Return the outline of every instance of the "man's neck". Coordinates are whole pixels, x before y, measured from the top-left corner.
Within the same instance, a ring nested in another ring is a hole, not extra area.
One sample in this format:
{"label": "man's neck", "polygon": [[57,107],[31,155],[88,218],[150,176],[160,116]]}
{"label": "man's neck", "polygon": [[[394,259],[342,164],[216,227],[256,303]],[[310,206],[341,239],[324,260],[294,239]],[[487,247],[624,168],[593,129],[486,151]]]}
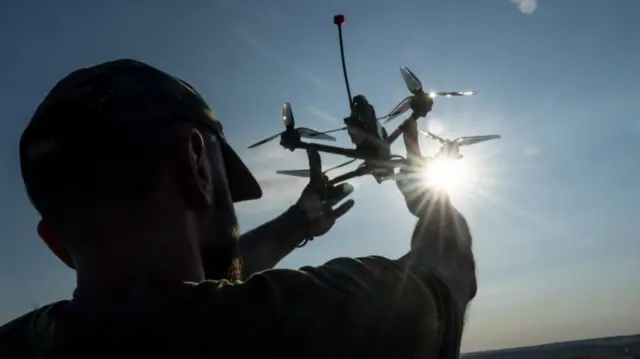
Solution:
{"label": "man's neck", "polygon": [[124,287],[114,287],[108,292],[104,291],[105,288],[88,288],[79,286],[74,293],[72,302],[72,306],[81,313],[91,313],[91,316],[106,317],[111,317],[115,320],[119,317],[126,317],[135,313],[147,312],[155,307],[162,307],[163,302],[173,300],[177,294],[196,285],[195,283],[184,282],[180,281],[173,281],[169,282],[146,282],[142,285],[136,287],[132,286]]}
{"label": "man's neck", "polygon": [[92,244],[92,250],[84,253],[76,259],[77,283],[76,296],[99,302],[112,302],[135,303],[144,300],[151,293],[186,282],[199,283],[205,279],[201,256],[195,240],[191,240],[181,235],[166,233],[137,233],[126,238],[122,236],[112,241],[107,240],[101,241],[102,245]]}

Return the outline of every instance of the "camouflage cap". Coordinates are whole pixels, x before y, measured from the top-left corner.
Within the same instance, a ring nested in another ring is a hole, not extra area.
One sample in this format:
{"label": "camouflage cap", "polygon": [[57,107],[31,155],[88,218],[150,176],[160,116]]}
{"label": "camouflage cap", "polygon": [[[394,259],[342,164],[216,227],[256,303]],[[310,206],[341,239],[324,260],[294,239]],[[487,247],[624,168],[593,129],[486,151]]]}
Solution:
{"label": "camouflage cap", "polygon": [[204,100],[195,89],[183,81],[142,62],[126,59],[102,63],[95,66],[74,71],[57,83],[38,107],[21,138],[20,145],[20,161],[23,178],[42,161],[46,160],[60,149],[68,145],[74,133],[99,131],[106,127],[144,122],[163,121],[189,121],[207,126],[217,134],[220,141],[230,189],[234,202],[257,199],[262,196],[261,188],[253,175],[227,142],[222,131],[222,126]]}

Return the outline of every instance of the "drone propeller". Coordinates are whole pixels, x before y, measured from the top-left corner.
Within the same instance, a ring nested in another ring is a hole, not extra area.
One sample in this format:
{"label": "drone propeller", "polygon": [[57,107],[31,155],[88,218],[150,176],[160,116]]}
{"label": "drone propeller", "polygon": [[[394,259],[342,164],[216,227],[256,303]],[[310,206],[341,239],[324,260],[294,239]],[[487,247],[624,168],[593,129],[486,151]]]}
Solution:
{"label": "drone propeller", "polygon": [[426,136],[443,144],[447,141],[431,132],[423,130],[420,130],[422,134]]}
{"label": "drone propeller", "polygon": [[430,132],[424,130],[420,130],[422,134],[443,144],[447,143],[447,142],[456,144],[458,146],[466,146],[495,139],[500,139],[502,135],[491,135],[471,136],[467,136],[459,137],[455,139],[450,141],[442,138]]}
{"label": "drone propeller", "polygon": [[248,147],[250,149],[254,148],[271,141],[276,138],[282,134],[282,132],[276,134],[262,140],[253,144]]}
{"label": "drone propeller", "polygon": [[[409,69],[405,66],[400,68],[400,71],[407,87],[414,95],[419,95],[424,94],[422,84],[415,74]],[[470,96],[474,95],[478,93],[478,91],[456,91],[452,92],[429,92],[428,95],[430,98],[439,97],[466,96]]]}
{"label": "drone propeller", "polygon": [[292,176],[299,177],[310,177],[310,170],[308,169],[300,169],[298,170],[277,170],[276,173],[279,174]]}
{"label": "drone propeller", "polygon": [[[299,177],[310,177],[310,169],[301,169],[297,170],[277,170],[276,173],[279,174],[294,176]],[[325,174],[330,171],[346,166],[356,161],[358,159],[352,159],[350,160],[330,168],[324,171],[323,174]]]}
{"label": "drone propeller", "polygon": [[400,68],[401,74],[408,89],[412,94],[417,95],[423,93],[423,87],[421,82],[415,74],[405,66]]}
{"label": "drone propeller", "polygon": [[409,96],[404,99],[381,120],[383,124],[388,122],[392,120],[411,109],[411,100],[413,99],[413,95]]}
{"label": "drone propeller", "polygon": [[496,139],[500,139],[502,135],[485,135],[481,136],[470,136],[460,137],[451,142],[455,142],[460,146],[466,146],[474,144],[491,140]]}
{"label": "drone propeller", "polygon": [[456,97],[463,96],[470,96],[478,94],[478,91],[460,91],[456,92],[429,92],[428,95],[430,98],[441,97],[451,97],[458,96]]}
{"label": "drone propeller", "polygon": [[283,119],[283,123],[286,129],[293,128],[295,125],[295,121],[290,103],[289,102],[285,102],[283,106],[283,114],[282,112]]}
{"label": "drone propeller", "polygon": [[433,92],[425,93],[421,82],[415,74],[406,67],[401,67],[400,70],[401,74],[408,89],[412,94],[401,101],[389,114],[382,118],[384,124],[394,119],[403,113],[411,109],[411,101],[417,96],[425,98],[427,101],[432,103],[432,99],[436,97],[470,96],[477,94],[477,91],[440,92]]}
{"label": "drone propeller", "polygon": [[[298,132],[301,137],[315,140],[336,141],[336,138],[327,134],[325,132],[321,132],[307,128],[303,127],[294,128],[295,124],[295,120],[293,114],[290,103],[284,103],[283,112],[283,123],[287,131],[288,130],[294,130]],[[249,148],[254,148],[271,141],[275,139],[285,132],[283,131],[269,137],[251,145]],[[332,130],[327,132],[336,132]]]}

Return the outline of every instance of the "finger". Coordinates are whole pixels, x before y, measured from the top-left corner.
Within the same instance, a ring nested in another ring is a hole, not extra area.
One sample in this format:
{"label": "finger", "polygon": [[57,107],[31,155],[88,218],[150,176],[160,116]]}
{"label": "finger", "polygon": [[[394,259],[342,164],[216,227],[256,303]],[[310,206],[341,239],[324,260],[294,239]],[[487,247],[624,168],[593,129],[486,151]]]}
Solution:
{"label": "finger", "polygon": [[352,185],[348,183],[344,182],[346,183],[342,183],[331,186],[328,190],[328,193],[329,197],[334,197],[344,195],[348,195],[352,193],[353,193],[354,189]]}
{"label": "finger", "polygon": [[320,154],[316,150],[312,149],[307,149],[307,153],[309,162],[310,176],[310,182],[316,184],[323,184],[325,176],[322,171],[322,167]]}
{"label": "finger", "polygon": [[354,200],[350,199],[342,204],[338,207],[332,211],[332,214],[335,220],[339,218],[349,211],[354,205],[355,204]]}
{"label": "finger", "polygon": [[410,118],[411,119],[407,119],[403,124],[405,130],[412,131],[416,131],[416,133],[418,129],[418,125],[417,120]]}
{"label": "finger", "polygon": [[327,192],[326,204],[331,207],[340,202],[345,198],[351,194],[354,190],[353,186],[347,183],[343,183],[338,185],[330,187]]}
{"label": "finger", "polygon": [[403,133],[403,138],[408,157],[417,157],[421,156],[421,153],[419,145],[418,138],[417,123],[414,121],[411,122],[415,125],[413,126],[408,126]]}

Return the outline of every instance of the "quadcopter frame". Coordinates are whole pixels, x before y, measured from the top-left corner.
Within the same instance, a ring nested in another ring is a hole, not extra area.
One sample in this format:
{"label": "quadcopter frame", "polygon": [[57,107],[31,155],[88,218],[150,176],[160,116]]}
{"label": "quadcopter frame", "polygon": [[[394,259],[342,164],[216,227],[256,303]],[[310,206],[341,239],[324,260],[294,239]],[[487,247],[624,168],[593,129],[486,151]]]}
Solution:
{"label": "quadcopter frame", "polygon": [[[321,132],[305,128],[294,128],[295,124],[290,104],[286,103],[283,112],[285,130],[248,147],[253,148],[280,136],[280,145],[288,150],[305,149],[334,154],[352,158],[353,159],[330,169],[325,172],[350,164],[357,159],[365,161],[357,169],[339,176],[330,181],[335,183],[356,177],[372,174],[378,183],[395,177],[395,168],[401,168],[416,167],[415,161],[390,153],[390,145],[405,132],[406,124],[421,117],[425,117],[432,109],[434,97],[439,96],[449,97],[475,95],[476,91],[438,92],[425,93],[419,79],[406,67],[401,67],[400,71],[405,83],[411,94],[400,102],[392,111],[382,118],[376,118],[375,109],[362,94],[352,97],[346,68],[342,32],[342,26],[344,22],[344,15],[335,15],[334,22],[338,29],[342,67],[351,113],[349,117],[343,119],[346,126],[337,129]],[[315,143],[302,142],[301,138],[334,140],[336,139],[326,134],[347,129],[350,137],[356,148],[346,148]],[[410,117],[389,135],[382,125],[409,110],[413,111]],[[299,176],[298,170],[292,171],[277,171],[278,173]]]}
{"label": "quadcopter frame", "polygon": [[[399,155],[391,155],[387,158],[382,158],[374,156],[359,149],[346,148],[315,143],[302,142],[300,133],[293,128],[289,128],[281,134],[280,145],[286,149],[293,151],[297,149],[314,150],[320,152],[335,154],[356,159],[360,159],[366,161],[356,169],[336,177],[329,183],[338,183],[353,178],[371,174],[374,176],[379,183],[393,177],[394,168],[402,168],[408,166],[407,160]],[[389,141],[390,135],[384,143],[389,146],[402,134],[402,126],[399,126],[394,133],[393,141]],[[415,120],[413,115],[406,121]]]}

